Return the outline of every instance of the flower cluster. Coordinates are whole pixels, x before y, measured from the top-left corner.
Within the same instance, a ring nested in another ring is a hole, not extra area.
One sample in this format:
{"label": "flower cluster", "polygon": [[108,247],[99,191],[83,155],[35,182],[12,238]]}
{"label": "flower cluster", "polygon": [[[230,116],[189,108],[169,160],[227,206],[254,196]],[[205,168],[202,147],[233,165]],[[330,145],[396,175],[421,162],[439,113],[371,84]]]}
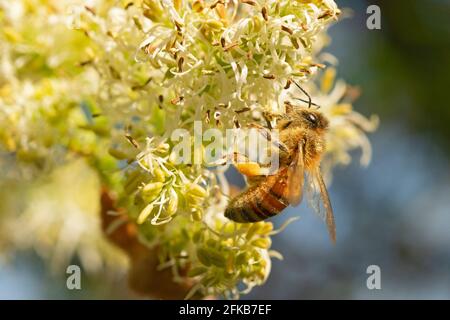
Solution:
{"label": "flower cluster", "polygon": [[[147,1],[143,3],[151,4],[161,12],[148,32],[148,36],[140,45],[136,57],[140,61],[147,62],[160,71],[163,86],[170,89],[167,93],[171,102],[179,106],[173,124],[186,126],[196,120],[202,120],[218,127],[229,128],[240,121],[243,125],[266,112],[280,112],[280,106],[276,101],[290,79],[294,78],[298,81],[305,81],[319,68],[324,66],[314,60],[314,53],[326,40],[322,31],[341,12],[332,1]],[[184,113],[180,119],[179,112]]]}
{"label": "flower cluster", "polygon": [[370,158],[370,146],[365,133],[375,129],[378,119],[369,120],[352,110],[350,87],[339,81],[333,89],[334,69],[318,54],[328,42],[326,28],[339,17],[340,12],[333,0],[207,0],[63,1],[21,0],[14,3],[0,1],[0,35],[3,42],[0,87],[0,148],[8,155],[14,155],[19,168],[27,167],[20,161],[26,159],[33,165],[43,162],[55,167],[52,156],[60,150],[64,157],[86,156],[107,187],[118,194],[118,206],[125,208],[129,218],[137,225],[140,240],[150,248],[159,247],[160,268],[171,268],[176,282],[190,277],[196,283],[189,294],[220,295],[234,298],[265,282],[270,273],[271,257],[282,257],[271,249],[272,223],[237,224],[222,216],[232,193],[224,174],[226,167],[178,164],[170,136],[175,129],[182,128],[194,133],[194,121],[201,121],[204,127],[222,130],[245,127],[252,123],[276,123],[276,116],[284,113],[285,101],[299,102],[297,98],[306,99],[293,83],[299,83],[313,98],[330,120],[327,150],[323,165],[329,177],[334,164],[347,164],[350,160],[349,151],[358,147],[363,150],[362,162],[367,163]]}
{"label": "flower cluster", "polygon": [[108,132],[105,120],[93,117],[94,110],[90,110],[91,101],[95,99],[98,89],[97,72],[83,68],[83,63],[89,56],[89,40],[82,33],[70,30],[67,26],[67,10],[72,1],[20,0],[16,1],[0,0],[0,207],[0,256],[12,253],[14,249],[35,249],[39,255],[48,260],[54,271],[63,272],[72,257],[77,256],[88,271],[101,271],[106,265],[111,270],[123,269],[126,262],[125,257],[105,239],[100,228],[99,208],[98,203],[100,186],[95,172],[80,159],[85,157],[94,165],[101,159],[103,169],[108,169],[108,158],[96,158],[102,148],[106,149],[110,142],[103,138]]}
{"label": "flower cluster", "polygon": [[75,33],[67,33],[64,16],[58,13],[58,8],[43,1],[0,1],[0,8],[0,37],[1,41],[0,88],[0,148],[5,176],[12,176],[21,171],[20,177],[31,176],[38,170],[49,169],[64,160],[66,147],[75,152],[90,154],[93,150],[95,137],[81,128],[88,123],[80,106],[83,96],[91,95],[95,86],[95,75],[83,73],[78,64],[83,54],[82,49],[85,43],[83,37]]}

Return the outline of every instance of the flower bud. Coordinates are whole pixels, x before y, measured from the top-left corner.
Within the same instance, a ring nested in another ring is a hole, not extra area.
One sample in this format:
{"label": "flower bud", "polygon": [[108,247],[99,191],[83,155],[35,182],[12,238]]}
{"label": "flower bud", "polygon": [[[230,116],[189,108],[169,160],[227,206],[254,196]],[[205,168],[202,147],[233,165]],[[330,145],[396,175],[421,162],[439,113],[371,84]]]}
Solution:
{"label": "flower bud", "polygon": [[124,152],[120,150],[113,148],[109,148],[108,151],[109,154],[115,158],[119,160],[127,159],[128,157],[128,155]]}
{"label": "flower bud", "polygon": [[226,261],[224,257],[221,253],[214,249],[208,248],[199,248],[197,251],[197,256],[202,264],[207,265],[205,266],[214,265],[220,267],[225,267],[226,263]]}
{"label": "flower bud", "polygon": [[137,224],[141,224],[145,222],[150,215],[153,209],[153,204],[148,204],[141,212],[138,217],[137,220]]}
{"label": "flower bud", "polygon": [[206,266],[210,266],[211,264],[209,257],[205,249],[201,248],[200,247],[197,251],[197,257],[200,262],[204,265]]}
{"label": "flower bud", "polygon": [[169,217],[175,214],[178,208],[178,195],[174,189],[170,189],[170,198],[168,204],[166,208],[166,215]]}
{"label": "flower bud", "polygon": [[194,183],[188,183],[186,187],[188,193],[197,197],[205,198],[207,195],[207,193],[205,189],[199,185]]}
{"label": "flower bud", "polygon": [[167,153],[169,149],[169,144],[167,143],[162,143],[157,146],[156,151],[162,153]]}
{"label": "flower bud", "polygon": [[152,182],[154,183],[149,183],[144,186],[141,190],[142,195],[145,200],[148,201],[153,201],[160,193],[163,187],[163,183],[161,182]]}
{"label": "flower bud", "polygon": [[201,221],[203,216],[203,213],[201,209],[199,208],[192,208],[191,211],[191,216],[194,221]]}
{"label": "flower bud", "polygon": [[236,260],[235,261],[236,265],[243,265],[247,263],[248,259],[246,252],[242,252],[240,253],[236,256]]}
{"label": "flower bud", "polygon": [[216,30],[221,30],[222,27],[223,29],[223,25],[219,20],[209,19],[206,22],[206,23],[211,29]]}
{"label": "flower bud", "polygon": [[234,273],[234,264],[235,256],[232,254],[230,254],[227,259],[226,262],[226,266],[225,268],[227,273],[232,274]]}
{"label": "flower bud", "polygon": [[262,226],[258,223],[253,223],[248,230],[246,235],[246,239],[249,240],[258,232],[261,227]]}
{"label": "flower bud", "polygon": [[208,269],[204,267],[196,267],[190,270],[189,269],[188,276],[191,277],[195,277],[200,275],[206,273]]}
{"label": "flower bud", "polygon": [[160,167],[156,167],[153,172],[154,176],[155,176],[155,180],[159,182],[164,182],[166,178],[165,173]]}
{"label": "flower bud", "polygon": [[263,235],[267,235],[271,232],[273,231],[273,224],[269,222],[263,222],[263,224],[258,232],[258,234]]}
{"label": "flower bud", "polygon": [[203,234],[202,231],[198,231],[194,233],[193,238],[193,242],[196,243],[201,242],[203,238]]}
{"label": "flower bud", "polygon": [[194,1],[192,5],[192,9],[197,12],[202,12],[204,8],[203,1],[199,0],[195,0],[197,1]]}
{"label": "flower bud", "polygon": [[252,241],[251,242],[252,245],[256,247],[264,249],[268,249],[271,245],[271,241],[270,238],[259,238]]}
{"label": "flower bud", "polygon": [[132,172],[126,179],[124,187],[125,192],[129,193],[130,194],[135,192],[138,187],[138,186],[142,179],[141,174],[141,172],[137,170],[136,170]]}

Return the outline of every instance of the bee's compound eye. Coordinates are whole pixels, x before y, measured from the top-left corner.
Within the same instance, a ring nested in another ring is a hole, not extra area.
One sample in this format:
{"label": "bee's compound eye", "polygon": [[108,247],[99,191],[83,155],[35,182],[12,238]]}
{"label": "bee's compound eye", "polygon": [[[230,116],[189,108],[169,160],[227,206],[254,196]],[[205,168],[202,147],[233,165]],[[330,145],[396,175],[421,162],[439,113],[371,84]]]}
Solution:
{"label": "bee's compound eye", "polygon": [[313,114],[308,114],[307,116],[309,121],[314,124],[318,123],[317,122],[317,117]]}

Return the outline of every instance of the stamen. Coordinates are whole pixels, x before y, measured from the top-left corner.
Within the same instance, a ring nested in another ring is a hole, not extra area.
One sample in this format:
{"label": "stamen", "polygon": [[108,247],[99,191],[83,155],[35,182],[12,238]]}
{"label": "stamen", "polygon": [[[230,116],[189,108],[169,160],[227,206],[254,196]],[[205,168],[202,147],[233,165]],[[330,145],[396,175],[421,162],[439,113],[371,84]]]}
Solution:
{"label": "stamen", "polygon": [[265,7],[263,7],[261,12],[263,17],[265,21],[268,21],[268,17],[267,8]]}

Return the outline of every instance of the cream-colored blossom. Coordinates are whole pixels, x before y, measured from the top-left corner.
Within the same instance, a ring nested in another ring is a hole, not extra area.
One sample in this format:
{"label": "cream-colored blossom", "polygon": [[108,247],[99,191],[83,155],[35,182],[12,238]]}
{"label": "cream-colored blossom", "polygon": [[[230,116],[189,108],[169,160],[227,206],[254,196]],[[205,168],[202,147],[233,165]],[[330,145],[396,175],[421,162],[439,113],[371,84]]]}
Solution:
{"label": "cream-colored blossom", "polygon": [[6,251],[0,254],[8,253],[12,247],[21,250],[34,249],[39,256],[48,260],[52,271],[63,274],[73,258],[77,257],[82,264],[84,270],[90,273],[97,273],[107,270],[123,271],[127,265],[127,260],[124,254],[107,241],[101,229],[101,223],[99,213],[99,196],[100,183],[96,174],[84,161],[79,160],[54,170],[49,176],[31,183],[19,182],[9,182],[9,188],[6,180],[2,184],[2,191],[0,195],[3,203],[0,207],[2,211],[0,227],[0,242]]}

